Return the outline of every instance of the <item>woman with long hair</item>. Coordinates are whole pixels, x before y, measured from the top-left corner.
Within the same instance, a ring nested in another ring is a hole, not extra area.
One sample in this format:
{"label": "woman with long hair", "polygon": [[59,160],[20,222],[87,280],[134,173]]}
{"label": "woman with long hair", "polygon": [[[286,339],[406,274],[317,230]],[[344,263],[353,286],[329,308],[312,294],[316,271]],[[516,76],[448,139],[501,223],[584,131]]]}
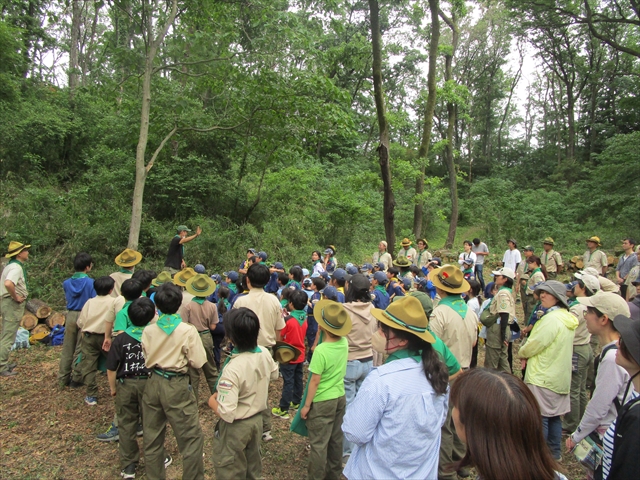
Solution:
{"label": "woman with long hair", "polygon": [[401,478],[437,478],[438,472],[439,450],[442,426],[447,418],[448,370],[433,346],[436,340],[428,329],[428,321],[420,301],[411,295],[395,300],[386,310],[372,309],[372,313],[378,321],[379,328],[385,339],[385,350],[389,355],[385,364],[371,371],[362,385],[354,401],[347,408],[342,428],[347,439],[355,444],[343,474],[349,479],[378,478],[390,479]]}
{"label": "woman with long hair", "polygon": [[450,400],[453,406],[452,415],[456,431],[461,440],[466,443],[466,454],[459,463],[451,466],[451,470],[472,466],[476,468],[480,480],[559,480],[567,478],[557,471],[559,466],[553,458],[545,442],[540,409],[534,395],[520,379],[506,372],[489,369],[471,369],[461,374],[453,384],[450,393]]}

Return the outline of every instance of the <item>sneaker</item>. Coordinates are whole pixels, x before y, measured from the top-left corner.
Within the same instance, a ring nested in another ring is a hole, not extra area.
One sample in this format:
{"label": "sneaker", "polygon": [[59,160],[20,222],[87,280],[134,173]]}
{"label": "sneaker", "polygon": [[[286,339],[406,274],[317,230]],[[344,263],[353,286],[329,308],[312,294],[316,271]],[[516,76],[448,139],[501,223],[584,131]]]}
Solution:
{"label": "sneaker", "polygon": [[86,396],[84,400],[86,404],[90,406],[94,406],[97,405],[98,401],[97,397]]}
{"label": "sneaker", "polygon": [[83,383],[74,381],[75,380],[71,380],[68,385],[71,388],[79,388],[83,386]]}
{"label": "sneaker", "polygon": [[165,457],[164,461],[164,465],[165,469],[169,467],[172,463],[172,459],[171,455],[167,454]]}
{"label": "sneaker", "polygon": [[300,405],[301,404],[296,404],[292,402],[290,404],[290,409],[297,410],[299,409]]}
{"label": "sneaker", "polygon": [[112,423],[109,428],[106,432],[98,435],[96,437],[97,440],[105,442],[111,442],[119,440],[119,433],[118,428]]}
{"label": "sneaker", "polygon": [[262,433],[262,441],[267,442],[268,442],[274,439],[273,438],[271,435],[271,431],[270,430]]}
{"label": "sneaker", "polygon": [[126,468],[121,471],[120,476],[124,479],[135,479],[136,467],[137,467],[136,463],[129,464]]}
{"label": "sneaker", "polygon": [[136,435],[139,437],[143,436],[143,428],[142,424],[138,424],[137,426]]}
{"label": "sneaker", "polygon": [[273,409],[272,407],[272,413],[273,415],[284,419],[288,419],[289,417],[288,411],[282,410],[278,407],[274,407]]}

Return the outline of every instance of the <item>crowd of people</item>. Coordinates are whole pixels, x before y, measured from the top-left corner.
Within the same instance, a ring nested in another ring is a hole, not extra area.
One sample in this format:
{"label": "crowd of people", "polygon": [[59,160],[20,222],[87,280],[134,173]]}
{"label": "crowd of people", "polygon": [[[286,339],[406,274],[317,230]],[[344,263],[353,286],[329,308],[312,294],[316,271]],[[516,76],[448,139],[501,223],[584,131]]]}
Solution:
{"label": "crowd of people", "polygon": [[[74,257],[74,274],[62,283],[68,308],[58,378],[61,388],[85,388],[85,405],[97,405],[100,358],[106,357],[107,382],[115,403],[114,421],[97,440],[118,441],[121,478],[135,478],[141,454],[136,437],[142,436],[146,478],[163,479],[172,459],[164,447],[167,422],[172,426],[182,458],[183,479],[204,479],[203,435],[197,408],[202,398],[216,415],[212,459],[217,479],[260,478],[262,474],[261,443],[272,440],[272,422],[290,419],[290,433],[308,437],[308,479],[416,478],[445,480],[469,477],[473,467],[479,479],[563,479],[562,443],[583,464],[588,479],[636,479],[639,470],[640,420],[640,250],[633,239],[625,238],[613,281],[606,278],[608,263],[597,236],[588,238],[583,270],[569,275],[551,237],[544,239],[540,257],[529,244],[520,253],[515,239],[510,239],[500,265],[489,273],[482,270],[490,248],[478,238],[465,242],[456,266],[431,255],[426,239],[403,239],[395,260],[381,240],[370,264],[338,263],[335,246],[312,252],[308,266],[269,262],[267,253],[250,247],[238,268],[215,275],[200,264],[187,267],[183,245],[203,234],[181,225],[170,246],[163,272],[140,269],[142,253],[127,248],[114,259],[118,271],[92,280],[93,257],[83,251]],[[2,330],[0,341],[0,378],[19,374],[9,355],[29,291],[26,269],[30,245],[11,241],[0,283]],[[283,379],[278,405],[269,405],[269,393],[279,375]],[[203,374],[210,394],[205,399],[200,388]],[[514,362],[514,354],[520,359],[521,378]],[[483,369],[477,361],[484,350]],[[516,312],[520,302],[525,316]]]}

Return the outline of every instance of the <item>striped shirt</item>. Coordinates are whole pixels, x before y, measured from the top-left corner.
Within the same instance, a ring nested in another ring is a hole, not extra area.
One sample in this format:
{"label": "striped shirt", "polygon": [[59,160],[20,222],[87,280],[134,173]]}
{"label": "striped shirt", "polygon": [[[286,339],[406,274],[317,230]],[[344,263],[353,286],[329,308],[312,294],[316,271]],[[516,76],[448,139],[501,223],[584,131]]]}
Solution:
{"label": "striped shirt", "polygon": [[[602,478],[606,479],[609,475],[609,470],[610,472],[612,458],[614,445],[614,438],[617,418],[611,424],[607,430],[603,438],[603,446],[604,454],[602,463],[603,467],[603,476]],[[626,401],[630,401],[638,397],[640,394],[636,392],[632,392]]]}

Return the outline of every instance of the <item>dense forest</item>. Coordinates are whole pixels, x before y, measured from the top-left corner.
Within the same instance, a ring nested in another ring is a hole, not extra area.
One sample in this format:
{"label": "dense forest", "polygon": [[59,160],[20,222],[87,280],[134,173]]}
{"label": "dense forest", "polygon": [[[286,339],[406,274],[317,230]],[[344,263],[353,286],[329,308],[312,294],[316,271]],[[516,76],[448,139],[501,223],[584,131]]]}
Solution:
{"label": "dense forest", "polygon": [[176,224],[201,225],[205,234],[186,248],[189,262],[201,261],[214,270],[236,265],[249,245],[267,251],[274,260],[307,261],[311,251],[327,244],[337,245],[339,259],[362,262],[383,238],[395,246],[403,236],[428,238],[431,248],[458,248],[467,235],[479,237],[502,252],[507,236],[538,245],[545,236],[553,236],[560,252],[582,253],[586,236],[599,235],[606,249],[614,251],[623,236],[639,236],[640,176],[640,25],[638,2],[611,0],[511,0],[505,1],[421,0],[0,0],[0,235],[3,245],[14,239],[33,244],[32,272],[43,286],[45,275],[67,275],[75,251],[90,251],[105,271],[112,268],[112,258],[128,245],[142,251],[151,266],[160,267]]}

